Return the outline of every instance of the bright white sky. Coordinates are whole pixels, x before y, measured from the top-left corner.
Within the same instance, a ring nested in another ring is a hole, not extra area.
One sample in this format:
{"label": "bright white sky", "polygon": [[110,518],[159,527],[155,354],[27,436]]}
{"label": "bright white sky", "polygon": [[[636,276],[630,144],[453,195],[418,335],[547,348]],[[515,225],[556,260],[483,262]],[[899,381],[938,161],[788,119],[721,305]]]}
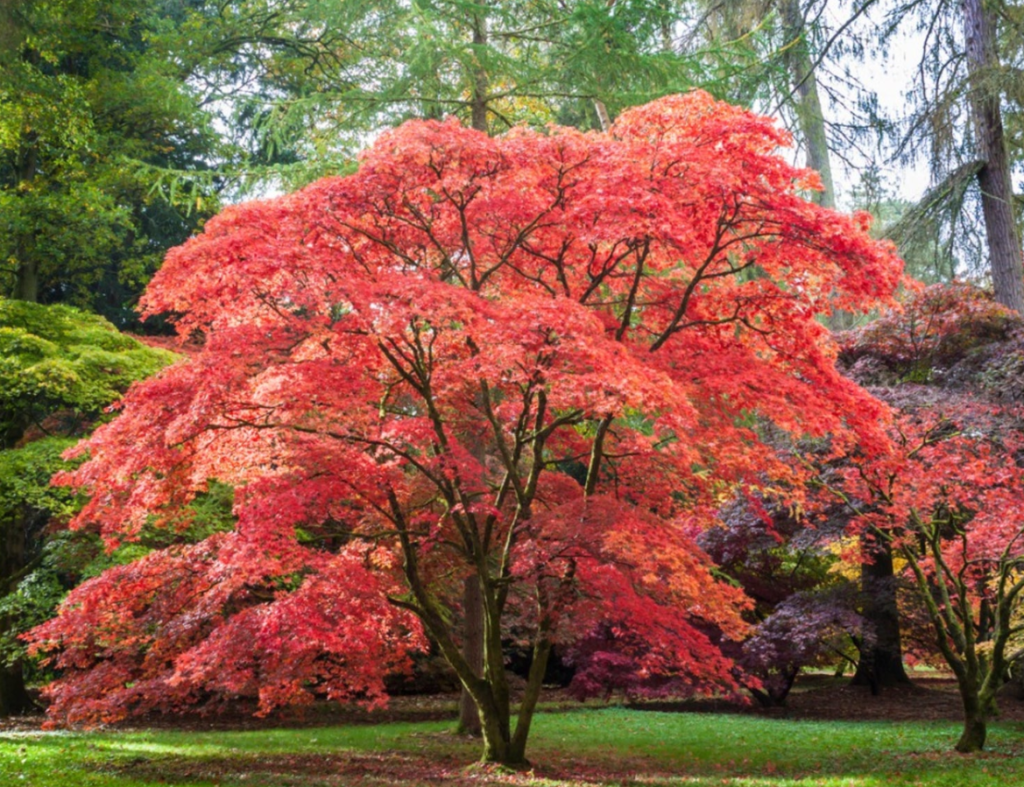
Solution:
{"label": "bright white sky", "polygon": [[[923,36],[920,32],[904,29],[898,39],[890,45],[884,59],[876,54],[851,68],[866,89],[877,94],[880,110],[891,117],[902,118],[906,113],[907,102],[905,96],[916,75],[923,44]],[[894,189],[899,197],[916,203],[930,186],[930,174],[927,162],[919,161],[910,167],[886,163],[887,152],[882,151],[877,162],[890,187]],[[833,161],[835,185],[840,206],[848,208],[851,188],[859,182],[859,173],[846,168],[841,161]],[[831,6],[828,12],[834,26],[840,25],[850,9]],[[863,20],[864,27],[873,27],[881,22],[869,16]],[[838,109],[833,106],[824,109],[834,117]],[[864,161],[864,167],[871,162]]]}

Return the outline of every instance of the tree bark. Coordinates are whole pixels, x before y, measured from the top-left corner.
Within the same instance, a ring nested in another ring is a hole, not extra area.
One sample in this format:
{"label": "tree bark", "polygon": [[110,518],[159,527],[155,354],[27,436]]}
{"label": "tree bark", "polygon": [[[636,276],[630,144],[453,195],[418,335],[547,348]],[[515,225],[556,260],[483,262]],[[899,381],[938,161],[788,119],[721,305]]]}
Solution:
{"label": "tree bark", "polygon": [[962,679],[960,685],[961,697],[964,710],[964,725],[962,733],[954,749],[961,753],[972,753],[983,750],[987,732],[987,710],[984,703],[980,700],[977,686],[965,685]]}
{"label": "tree bark", "polygon": [[27,690],[21,664],[19,663],[12,666],[0,668],[0,717],[24,714],[35,708],[34,703]]}
{"label": "tree bark", "polygon": [[471,128],[488,133],[487,109],[489,84],[488,74],[485,66],[480,60],[480,53],[488,44],[487,20],[486,18],[487,0],[476,0],[475,4],[479,10],[472,15],[472,41],[474,48],[475,63],[472,76],[471,115]]}
{"label": "tree bark", "polygon": [[979,151],[986,164],[977,172],[994,290],[997,301],[1024,314],[1024,269],[1020,237],[1013,210],[1014,198],[1000,104],[1001,92],[989,82],[1000,66],[997,49],[996,15],[985,0],[962,0],[968,66],[970,78],[970,103]]}
{"label": "tree bark", "polygon": [[911,684],[902,661],[902,649],[892,552],[887,542],[865,537],[862,542],[865,560],[861,568],[861,590],[863,598],[863,616],[874,629],[874,641],[868,646],[862,647],[852,685],[868,685],[875,694],[882,688]]}
{"label": "tree bark", "polygon": [[[793,104],[806,154],[806,166],[818,172],[824,189],[812,193],[809,199],[825,208],[835,208],[835,192],[831,166],[827,129],[814,70],[815,66],[807,36],[807,28],[800,0],[779,0],[779,8],[786,47],[785,60],[793,86]],[[845,330],[854,326],[853,314],[842,311],[836,311],[827,319],[831,330]]]}
{"label": "tree bark", "polygon": [[38,302],[39,294],[39,285],[38,268],[36,261],[27,254],[23,245],[19,243],[18,247],[19,257],[16,273],[15,283],[12,293],[12,299],[33,302]]}
{"label": "tree bark", "polygon": [[[463,594],[464,630],[463,655],[473,671],[478,677],[482,676],[483,666],[483,607],[478,577],[472,575],[465,578]],[[482,732],[481,721],[475,701],[469,692],[464,687],[460,696],[458,731],[462,734],[480,736]]]}
{"label": "tree bark", "polygon": [[810,196],[817,204],[831,208],[835,208],[835,197],[826,127],[810,50],[807,41],[805,20],[799,0],[780,0],[779,5],[783,28],[783,33],[787,47],[785,58],[792,82],[795,101],[794,106],[806,152],[807,166],[818,171],[825,189]]}

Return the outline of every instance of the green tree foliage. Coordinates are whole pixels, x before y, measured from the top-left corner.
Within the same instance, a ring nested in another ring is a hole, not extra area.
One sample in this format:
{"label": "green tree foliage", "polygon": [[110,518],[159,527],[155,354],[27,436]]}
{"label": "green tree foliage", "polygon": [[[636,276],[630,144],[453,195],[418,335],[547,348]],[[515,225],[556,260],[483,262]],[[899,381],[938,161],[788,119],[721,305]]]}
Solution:
{"label": "green tree foliage", "polygon": [[48,537],[47,528],[52,521],[66,518],[74,510],[75,498],[68,490],[49,485],[53,474],[68,467],[60,455],[94,424],[108,406],[120,398],[132,382],[151,375],[175,358],[172,353],[147,347],[115,330],[107,320],[63,305],[45,306],[27,302],[0,299],[0,713],[24,710],[28,701],[20,671],[23,651],[16,638],[19,632],[47,617],[75,572],[98,552],[95,544],[79,536]]}
{"label": "green tree foliage", "polygon": [[0,13],[0,210],[4,231],[0,233],[0,293],[29,301],[67,302],[97,310],[124,326],[133,319],[129,306],[168,248],[193,232],[204,205],[174,206],[152,188],[152,175],[141,164],[189,169],[205,168],[220,144],[186,79],[191,64],[169,47],[182,43],[172,32],[174,14],[185,3],[162,0],[100,2],[96,0],[13,0]]}
{"label": "green tree foliage", "polygon": [[718,96],[736,100],[755,91],[762,74],[750,72],[742,49],[718,42],[703,47],[689,32],[695,21],[693,4],[645,0],[581,0],[569,4],[555,1],[428,0],[369,2],[358,0],[287,0],[273,4],[274,14],[267,14],[265,0],[245,0],[208,8],[209,19],[191,42],[216,52],[228,29],[253,42],[205,61],[203,80],[233,86],[220,108],[255,163],[270,164],[305,162],[306,166],[278,170],[289,187],[343,167],[375,131],[412,118],[440,118],[452,114],[476,128],[499,131],[521,123],[540,127],[552,121],[583,128],[601,127],[600,108],[613,117],[623,109],[655,97],[700,86]]}

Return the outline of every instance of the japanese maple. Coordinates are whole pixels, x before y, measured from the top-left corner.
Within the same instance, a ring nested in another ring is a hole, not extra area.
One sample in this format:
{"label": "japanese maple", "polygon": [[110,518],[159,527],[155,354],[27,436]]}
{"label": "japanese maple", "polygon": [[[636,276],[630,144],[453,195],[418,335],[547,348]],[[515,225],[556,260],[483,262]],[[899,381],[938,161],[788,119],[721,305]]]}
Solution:
{"label": "japanese maple", "polygon": [[[449,121],[410,122],[380,137],[350,177],[326,179],[290,196],[231,207],[169,256],[144,297],[147,313],[175,312],[180,335],[203,340],[201,352],[127,395],[121,415],[79,448],[90,459],[66,480],[93,495],[75,524],[98,526],[111,543],[133,538],[143,528],[180,526],[180,510],[214,478],[236,486],[235,530],[159,552],[80,587],[56,620],[36,631],[37,648],[54,651],[63,675],[49,691],[58,722],[114,717],[152,707],[257,691],[264,709],[318,694],[375,702],[384,678],[428,632],[478,706],[486,759],[520,763],[550,649],[620,620],[644,643],[640,669],[734,689],[731,667],[704,632],[741,637],[743,593],[713,577],[708,559],[693,541],[734,485],[798,474],[762,437],[761,424],[797,434],[830,435],[836,452],[858,441],[869,452],[883,446],[885,409],[834,370],[835,351],[817,317],[832,309],[861,310],[890,297],[901,271],[891,247],[869,238],[865,220],[821,208],[802,196],[819,185],[815,173],[791,166],[776,152],[790,137],[767,120],[694,91],[625,112],[606,134],[517,129],[496,139]],[[484,668],[477,675],[462,656],[451,621],[465,576],[479,582],[484,608]],[[510,620],[532,640],[533,663],[514,727],[501,643]]]}
{"label": "japanese maple", "polygon": [[996,711],[996,693],[1004,681],[1010,662],[1024,654],[1019,607],[1024,581],[1024,472],[1017,461],[1024,447],[1021,439],[1024,411],[993,407],[970,395],[946,393],[914,396],[904,392],[902,412],[894,426],[892,450],[849,466],[841,488],[833,487],[855,514],[854,525],[886,545],[903,563],[923,600],[939,651],[957,679],[964,711],[964,728],[955,749],[970,753],[984,747],[988,720]]}
{"label": "japanese maple", "polygon": [[857,376],[856,362],[868,358],[900,377],[924,381],[963,360],[971,350],[1006,337],[1020,325],[1020,317],[994,299],[991,293],[966,282],[954,282],[913,287],[903,293],[901,308],[889,310],[863,327],[846,333],[841,339],[841,361],[854,367],[853,372]]}
{"label": "japanese maple", "polygon": [[[851,646],[873,641],[872,626],[857,613],[858,594],[850,578],[843,573],[839,553],[847,531],[849,517],[840,505],[833,506],[834,510],[814,511],[815,517],[802,516],[800,509],[786,505],[784,499],[763,500],[755,496],[739,496],[720,511],[718,523],[701,534],[698,541],[722,573],[743,588],[754,604],[745,616],[755,625],[743,643],[722,642],[722,650],[739,665],[741,683],[759,703],[767,707],[783,705],[800,671],[806,667],[835,663],[836,659],[847,659]],[[814,446],[802,445],[794,453],[805,461],[816,454]]]}

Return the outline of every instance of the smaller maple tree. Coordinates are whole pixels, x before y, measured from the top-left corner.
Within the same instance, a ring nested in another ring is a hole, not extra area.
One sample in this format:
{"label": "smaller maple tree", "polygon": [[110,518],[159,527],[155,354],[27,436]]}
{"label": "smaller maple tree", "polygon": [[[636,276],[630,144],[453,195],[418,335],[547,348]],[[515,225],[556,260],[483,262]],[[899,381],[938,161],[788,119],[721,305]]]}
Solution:
{"label": "smaller maple tree", "polygon": [[872,359],[900,376],[924,382],[940,367],[946,367],[964,359],[971,349],[1006,338],[1012,330],[1020,326],[1020,316],[996,301],[991,293],[967,282],[955,281],[925,286],[908,282],[908,290],[903,294],[901,308],[889,310],[863,327],[845,333],[840,340],[842,362],[851,366],[864,357]]}
{"label": "smaller maple tree", "polygon": [[[838,552],[846,535],[847,517],[839,504],[831,511],[814,509],[813,521],[797,506],[788,505],[784,499],[764,500],[754,496],[739,497],[721,510],[718,523],[701,534],[698,541],[722,573],[741,586],[754,603],[746,615],[753,625],[750,635],[741,643],[723,642],[723,651],[737,663],[744,688],[761,704],[768,707],[783,705],[801,670],[809,666],[835,663],[836,657],[847,659],[851,646],[871,641],[874,634],[866,620],[857,613],[857,592],[851,579],[843,574]],[[792,454],[806,460],[815,455],[815,445],[797,445]]]}
{"label": "smaller maple tree", "polygon": [[[52,652],[63,675],[49,690],[54,721],[101,720],[210,698],[258,693],[262,710],[318,694],[373,703],[383,699],[383,678],[429,635],[479,708],[486,760],[521,763],[550,648],[624,620],[643,646],[638,669],[727,689],[736,688],[731,665],[705,632],[738,639],[745,633],[743,592],[714,578],[709,560],[693,541],[737,484],[799,480],[758,427],[830,437],[837,453],[858,442],[869,452],[883,448],[885,409],[835,370],[835,351],[817,317],[833,309],[862,310],[890,298],[902,268],[891,247],[869,238],[865,216],[847,217],[803,199],[818,177],[788,164],[776,152],[790,138],[770,121],[695,92],[626,111],[606,134],[518,129],[496,139],[449,122],[411,122],[381,136],[351,177],[325,179],[293,195],[229,208],[169,257],[144,298],[148,313],[177,312],[180,335],[204,339],[194,357],[130,392],[119,417],[78,448],[90,459],[65,480],[92,493],[75,526],[97,525],[111,544],[137,537],[143,528],[181,528],[181,510],[214,479],[236,486],[234,530],[167,548],[87,582],[67,600],[60,617],[34,632],[35,648]],[[451,621],[466,576],[479,583],[484,619],[484,670],[477,674],[463,656]],[[502,645],[511,625],[528,636],[534,658],[514,728]]]}
{"label": "smaller maple tree", "polygon": [[853,513],[852,528],[882,541],[904,562],[905,569],[924,604],[939,652],[957,680],[964,711],[964,729],[955,747],[960,752],[973,752],[984,747],[987,723],[996,710],[996,693],[1003,683],[1010,663],[1024,654],[1019,606],[1024,587],[1024,470],[1016,461],[1023,449],[1024,410],[994,407],[968,395],[945,394],[940,401],[907,401],[893,427],[892,451],[849,465],[841,482],[828,488],[845,500]]}

